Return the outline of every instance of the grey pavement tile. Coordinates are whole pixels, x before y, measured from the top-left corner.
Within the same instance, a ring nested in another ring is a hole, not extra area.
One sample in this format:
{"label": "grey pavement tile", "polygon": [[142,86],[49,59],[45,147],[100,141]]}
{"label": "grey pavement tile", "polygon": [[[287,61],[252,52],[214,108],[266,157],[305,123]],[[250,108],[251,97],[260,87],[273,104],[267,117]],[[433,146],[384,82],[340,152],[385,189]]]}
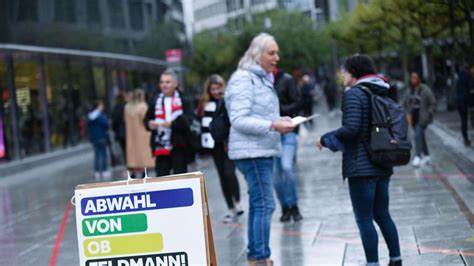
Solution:
{"label": "grey pavement tile", "polygon": [[456,222],[456,223],[432,225],[415,225],[414,228],[416,237],[419,243],[431,240],[445,240],[463,238],[468,238],[474,235],[474,231],[467,222]]}
{"label": "grey pavement tile", "polygon": [[463,238],[447,239],[440,240],[426,241],[419,241],[418,246],[419,244],[420,253],[422,254],[435,253],[439,253],[440,250],[450,253],[454,253],[460,250],[468,250],[474,248],[474,242],[468,240],[468,236]]}
{"label": "grey pavement tile", "polygon": [[458,266],[465,265],[460,255],[450,255],[435,253],[437,254],[425,254],[408,256],[404,256],[403,259],[403,265],[443,265]]}
{"label": "grey pavement tile", "polygon": [[[465,249],[461,249],[460,251],[463,259],[466,263],[468,265],[473,266],[474,264],[474,243],[473,245],[471,248]],[[474,242],[470,242],[473,243]]]}

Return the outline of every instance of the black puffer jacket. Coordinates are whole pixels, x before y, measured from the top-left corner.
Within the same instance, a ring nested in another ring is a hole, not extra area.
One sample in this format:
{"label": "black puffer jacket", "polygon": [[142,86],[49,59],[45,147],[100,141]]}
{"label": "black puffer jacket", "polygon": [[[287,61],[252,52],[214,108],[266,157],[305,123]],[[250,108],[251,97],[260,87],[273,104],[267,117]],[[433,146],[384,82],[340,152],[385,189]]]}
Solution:
{"label": "black puffer jacket", "polygon": [[338,140],[344,144],[343,159],[343,177],[383,177],[392,175],[394,170],[390,167],[380,167],[372,163],[369,159],[369,155],[364,143],[369,141],[370,135],[371,107],[369,95],[361,89],[359,85],[363,85],[368,87],[375,93],[388,93],[388,88],[381,87],[375,84],[367,83],[363,83],[353,87],[344,93],[342,127],[326,134],[321,137],[322,144],[326,146],[325,143],[331,135],[335,136]]}
{"label": "black puffer jacket", "polygon": [[297,91],[295,81],[291,75],[280,70],[277,74],[275,78],[275,88],[277,92],[280,104],[280,115],[285,116],[294,117],[298,115],[300,110],[300,98]]}

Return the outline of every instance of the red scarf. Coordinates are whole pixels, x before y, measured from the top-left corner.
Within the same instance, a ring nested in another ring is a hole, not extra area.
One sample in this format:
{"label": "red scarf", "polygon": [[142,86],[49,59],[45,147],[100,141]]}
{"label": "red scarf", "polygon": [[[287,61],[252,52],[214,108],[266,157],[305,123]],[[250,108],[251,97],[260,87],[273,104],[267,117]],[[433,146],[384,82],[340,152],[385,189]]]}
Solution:
{"label": "red scarf", "polygon": [[[155,105],[155,121],[159,123],[163,123],[167,121],[173,121],[177,118],[183,114],[182,102],[178,91],[176,91],[171,98],[171,106],[166,106],[165,101],[166,96],[162,93],[159,95]],[[171,128],[166,128],[159,125],[155,138],[155,144],[154,156],[169,156],[173,147],[171,143],[171,135],[172,133]],[[171,108],[171,110],[168,109]]]}

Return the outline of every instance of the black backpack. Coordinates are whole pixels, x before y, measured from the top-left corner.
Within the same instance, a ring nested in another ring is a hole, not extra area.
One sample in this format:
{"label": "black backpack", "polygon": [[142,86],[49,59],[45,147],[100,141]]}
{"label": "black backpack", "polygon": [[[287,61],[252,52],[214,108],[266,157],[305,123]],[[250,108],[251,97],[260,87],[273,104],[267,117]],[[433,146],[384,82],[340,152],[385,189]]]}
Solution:
{"label": "black backpack", "polygon": [[381,95],[375,94],[368,88],[362,85],[361,89],[370,95],[371,107],[370,141],[364,143],[368,152],[370,161],[375,164],[382,167],[390,167],[404,165],[410,161],[410,155],[412,147],[411,142],[408,136],[408,124],[405,111],[402,106],[386,95]]}
{"label": "black backpack", "polygon": [[224,99],[219,101],[219,102],[215,112],[213,115],[213,119],[209,125],[209,130],[211,135],[215,142],[227,142],[229,137],[230,129],[231,126],[227,111],[225,104]]}

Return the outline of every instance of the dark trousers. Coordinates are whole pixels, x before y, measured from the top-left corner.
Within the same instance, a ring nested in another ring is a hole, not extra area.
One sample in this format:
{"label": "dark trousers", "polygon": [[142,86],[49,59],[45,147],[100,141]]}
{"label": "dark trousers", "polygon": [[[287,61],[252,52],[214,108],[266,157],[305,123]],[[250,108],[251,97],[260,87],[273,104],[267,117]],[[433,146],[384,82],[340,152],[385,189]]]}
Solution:
{"label": "dark trousers", "polygon": [[171,151],[171,154],[168,156],[157,156],[155,160],[155,169],[157,177],[162,176],[170,175],[172,169],[174,174],[179,174],[187,172],[187,156],[186,149],[176,148]]}
{"label": "dark trousers", "polygon": [[116,139],[120,146],[122,150],[123,159],[124,161],[124,165],[127,165],[126,152],[126,140],[121,138],[118,138]]}
{"label": "dark trousers", "polygon": [[417,156],[421,157],[422,155],[429,156],[429,152],[426,140],[425,131],[427,129],[418,123],[413,125],[413,127],[415,131],[415,150],[416,156]]}
{"label": "dark trousers", "polygon": [[216,143],[212,151],[213,160],[217,169],[220,180],[221,186],[224,196],[226,202],[229,209],[234,209],[234,202],[240,202],[240,192],[238,180],[235,173],[236,168],[233,162],[229,159],[224,147],[224,143]]}
{"label": "dark trousers", "polygon": [[361,237],[366,257],[368,263],[374,262],[378,262],[378,239],[377,232],[373,223],[374,219],[378,225],[382,233],[389,250],[390,258],[400,258],[400,249],[397,229],[389,213],[389,187],[390,177],[379,178],[375,177],[353,177],[349,179],[349,191],[354,213]]}
{"label": "dark trousers", "polygon": [[94,151],[94,171],[97,172],[103,172],[108,170],[107,146],[107,141],[105,140],[98,140],[100,141],[96,141],[93,143]]}
{"label": "dark trousers", "polygon": [[[308,117],[312,115],[313,111],[313,103],[311,102],[304,102],[302,106],[302,112],[304,117]],[[313,125],[313,120],[310,120],[306,123],[310,123],[308,124]]]}
{"label": "dark trousers", "polygon": [[464,139],[465,140],[469,139],[468,134],[468,114],[469,110],[468,107],[458,107],[458,111],[460,116],[461,122],[461,129],[462,135]]}

